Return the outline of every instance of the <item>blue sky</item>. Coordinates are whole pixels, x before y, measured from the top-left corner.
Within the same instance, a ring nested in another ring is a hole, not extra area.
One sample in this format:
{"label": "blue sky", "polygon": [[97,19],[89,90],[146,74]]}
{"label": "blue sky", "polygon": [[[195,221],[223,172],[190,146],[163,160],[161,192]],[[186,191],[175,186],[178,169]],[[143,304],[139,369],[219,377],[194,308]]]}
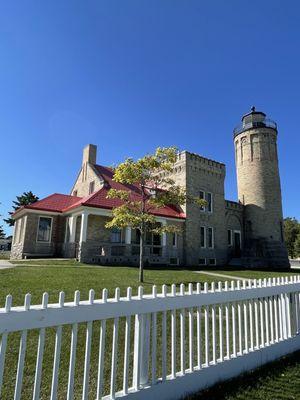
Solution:
{"label": "blue sky", "polygon": [[158,147],[173,145],[227,163],[226,198],[237,200],[232,130],[240,121],[240,117],[254,105],[279,123],[279,151],[284,215],[300,217],[299,206],[299,148],[300,42],[299,1],[286,1],[230,0],[226,1],[178,0],[81,0],[23,1],[1,1],[0,14],[0,214],[6,215],[15,196],[30,189],[41,198],[54,192],[69,193],[81,163],[82,147],[88,143],[98,144],[98,163],[110,165],[130,156],[137,157]]}

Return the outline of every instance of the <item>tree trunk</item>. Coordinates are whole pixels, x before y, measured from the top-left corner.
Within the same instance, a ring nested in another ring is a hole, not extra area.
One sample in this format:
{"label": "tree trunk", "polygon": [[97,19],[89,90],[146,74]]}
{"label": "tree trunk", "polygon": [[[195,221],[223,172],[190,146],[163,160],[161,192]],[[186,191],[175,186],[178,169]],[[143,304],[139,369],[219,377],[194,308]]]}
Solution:
{"label": "tree trunk", "polygon": [[140,251],[139,268],[139,282],[143,283],[144,278],[143,276],[144,258],[144,233],[141,232],[140,237]]}

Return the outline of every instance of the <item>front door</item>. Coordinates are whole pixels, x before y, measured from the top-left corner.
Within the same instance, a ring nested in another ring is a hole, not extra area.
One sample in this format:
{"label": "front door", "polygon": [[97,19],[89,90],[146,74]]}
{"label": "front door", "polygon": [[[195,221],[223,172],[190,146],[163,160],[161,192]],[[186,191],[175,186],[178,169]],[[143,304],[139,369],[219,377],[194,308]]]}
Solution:
{"label": "front door", "polygon": [[241,233],[239,231],[235,231],[234,234],[234,257],[241,257]]}

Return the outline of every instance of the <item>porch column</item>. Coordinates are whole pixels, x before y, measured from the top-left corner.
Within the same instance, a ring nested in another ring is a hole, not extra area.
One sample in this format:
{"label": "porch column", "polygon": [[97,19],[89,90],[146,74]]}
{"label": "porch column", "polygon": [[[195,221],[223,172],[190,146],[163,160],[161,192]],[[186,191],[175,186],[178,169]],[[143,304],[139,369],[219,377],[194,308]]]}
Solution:
{"label": "porch column", "polygon": [[87,233],[88,219],[88,215],[89,215],[87,211],[83,211],[81,215],[81,221],[80,238],[80,243],[85,242],[86,242]]}
{"label": "porch column", "polygon": [[76,228],[77,216],[74,216],[70,217],[68,222],[69,224],[70,233],[69,240],[70,243],[74,243],[75,241],[76,232]]}
{"label": "porch column", "polygon": [[[164,232],[162,234],[162,256],[164,257],[166,256],[167,244],[167,234],[168,233]],[[164,221],[162,221],[162,225],[165,226],[167,225],[167,223],[164,219]]]}
{"label": "porch column", "polygon": [[125,232],[125,244],[129,244],[130,246],[131,242],[131,227],[126,227]]}

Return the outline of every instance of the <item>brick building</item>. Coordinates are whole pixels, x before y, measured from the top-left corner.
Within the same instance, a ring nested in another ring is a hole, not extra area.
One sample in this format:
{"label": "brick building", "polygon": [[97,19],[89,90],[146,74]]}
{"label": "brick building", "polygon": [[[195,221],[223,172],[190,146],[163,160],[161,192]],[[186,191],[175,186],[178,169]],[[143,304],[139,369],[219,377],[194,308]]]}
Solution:
{"label": "brick building", "polygon": [[[266,118],[265,114],[252,108],[250,113],[243,116],[241,125],[234,130],[234,140],[238,188],[238,202],[226,200],[224,196],[225,165],[187,151],[180,152],[171,175],[177,184],[185,187],[188,194],[205,199],[208,205],[201,208],[195,204],[185,204],[181,210],[171,205],[152,211],[158,223],[165,224],[177,224],[181,227],[182,234],[147,235],[145,254],[145,262],[150,264],[185,265],[225,265],[229,263],[237,265],[252,266],[287,267],[289,264],[283,236],[283,224],[281,194],[277,150],[277,128],[276,123]],[[38,257],[46,256],[77,257],[81,262],[104,264],[137,264],[139,252],[139,237],[137,232],[129,227],[123,230],[107,230],[105,224],[110,218],[112,209],[120,204],[120,200],[105,198],[110,188],[129,190],[134,193],[137,189],[133,186],[122,185],[113,181],[113,169],[96,164],[97,146],[89,144],[84,148],[82,165],[70,195],[54,194],[31,205],[20,209],[14,214],[15,226],[11,258]]]}

